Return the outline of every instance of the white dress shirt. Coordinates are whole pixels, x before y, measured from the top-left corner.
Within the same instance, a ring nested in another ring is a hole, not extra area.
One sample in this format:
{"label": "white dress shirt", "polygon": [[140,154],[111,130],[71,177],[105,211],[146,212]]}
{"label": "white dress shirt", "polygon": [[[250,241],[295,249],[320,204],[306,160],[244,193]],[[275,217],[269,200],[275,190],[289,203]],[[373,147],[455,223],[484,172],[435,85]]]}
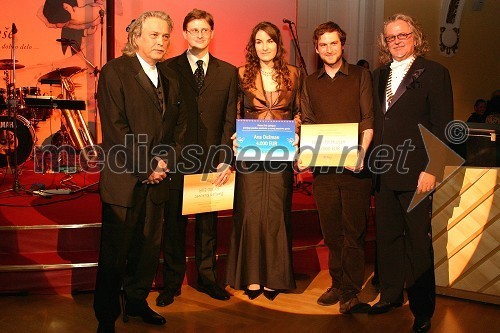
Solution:
{"label": "white dress shirt", "polygon": [[136,54],[143,69],[146,74],[150,79],[153,84],[157,89],[158,86],[158,73],[156,65],[154,66],[149,65],[137,52]]}
{"label": "white dress shirt", "polygon": [[200,59],[198,58],[190,52],[189,48],[186,53],[187,55],[188,61],[191,67],[193,75],[194,73],[198,67],[196,62],[199,60],[202,60],[203,62],[203,67],[205,75],[206,75],[209,61],[209,53],[207,52],[204,57],[203,57]]}

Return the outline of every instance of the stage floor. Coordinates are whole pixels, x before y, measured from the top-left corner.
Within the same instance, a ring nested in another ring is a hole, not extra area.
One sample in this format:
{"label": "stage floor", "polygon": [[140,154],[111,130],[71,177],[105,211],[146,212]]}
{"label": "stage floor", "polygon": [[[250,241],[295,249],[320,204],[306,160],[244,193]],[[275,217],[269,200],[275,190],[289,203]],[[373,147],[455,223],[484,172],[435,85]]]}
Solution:
{"label": "stage floor", "polygon": [[[93,290],[95,278],[100,239],[101,205],[98,189],[99,174],[85,172],[65,173],[42,173],[37,170],[36,158],[27,161],[19,170],[20,191],[12,191],[14,178],[11,170],[3,167],[0,177],[0,255],[0,293],[28,293],[59,294],[72,293]],[[326,267],[327,252],[323,245],[321,231],[312,195],[311,174],[304,174],[302,185],[294,187],[292,222],[293,226],[294,266],[299,270],[319,270]],[[219,213],[218,234],[218,274],[223,280],[229,237],[232,226],[232,211],[223,211]],[[196,271],[194,263],[194,224],[191,219],[187,229],[187,255],[188,267],[185,283],[195,285],[196,281]],[[49,190],[67,190],[68,194],[60,194],[47,197],[35,194],[40,187]],[[162,281],[160,272],[153,287],[161,287]],[[369,261],[370,260],[373,247],[367,249]]]}
{"label": "stage floor", "polygon": [[[261,332],[320,333],[331,332],[354,333],[394,333],[411,332],[413,317],[407,303],[391,312],[377,316],[370,316],[366,314],[343,315],[339,313],[339,304],[327,307],[317,305],[316,300],[330,284],[330,278],[327,270],[297,274],[297,289],[287,294],[281,294],[272,302],[261,296],[251,302],[241,291],[227,290],[235,295],[228,301],[217,301],[187,285],[182,287],[182,294],[169,306],[161,308],[154,305],[158,292],[151,292],[147,301],[153,309],[167,318],[166,326],[155,326],[146,324],[136,318],[131,318],[129,323],[123,323],[120,317],[116,324],[117,333],[189,332],[219,333],[226,332]],[[33,333],[58,333],[62,332],[83,333],[95,332],[97,325],[92,306],[93,297],[91,293],[72,295],[52,295],[0,296],[0,307],[2,311],[0,322],[0,332]],[[432,333],[439,333],[492,333],[498,331],[495,327],[500,327],[500,306],[491,305],[448,297],[438,296],[435,314],[432,321]],[[378,296],[368,281],[371,267],[367,266],[367,282],[359,297],[372,305],[378,300]]]}

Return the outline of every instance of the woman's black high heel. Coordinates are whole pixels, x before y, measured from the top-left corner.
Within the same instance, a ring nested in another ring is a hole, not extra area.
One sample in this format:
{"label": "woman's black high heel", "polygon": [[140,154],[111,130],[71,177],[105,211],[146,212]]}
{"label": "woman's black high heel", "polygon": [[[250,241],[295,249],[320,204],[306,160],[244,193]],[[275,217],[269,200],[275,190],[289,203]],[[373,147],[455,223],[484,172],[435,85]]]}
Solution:
{"label": "woman's black high heel", "polygon": [[245,290],[245,294],[247,295],[250,300],[252,300],[256,298],[262,294],[263,293],[263,289],[262,288],[255,290],[251,290],[247,289]]}
{"label": "woman's black high heel", "polygon": [[264,290],[263,292],[265,297],[269,300],[272,301],[275,299],[280,292],[279,290]]}

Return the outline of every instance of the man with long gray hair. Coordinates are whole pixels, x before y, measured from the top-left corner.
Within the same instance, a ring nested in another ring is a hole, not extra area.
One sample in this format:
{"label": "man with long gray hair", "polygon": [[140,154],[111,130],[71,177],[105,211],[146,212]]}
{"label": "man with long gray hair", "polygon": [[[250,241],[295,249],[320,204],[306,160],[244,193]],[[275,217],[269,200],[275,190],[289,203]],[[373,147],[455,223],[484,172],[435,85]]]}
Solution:
{"label": "man with long gray hair", "polygon": [[106,156],[99,187],[102,203],[102,221],[100,254],[96,282],[94,304],[95,314],[99,322],[98,332],[115,332],[115,322],[120,313],[120,290],[123,285],[125,299],[124,312],[124,322],[128,316],[140,316],[143,321],[156,325],[165,325],[165,319],[149,307],[146,300],[157,269],[160,251],[164,205],[168,198],[169,178],[168,172],[175,165],[175,156],[180,153],[186,122],[184,108],[179,90],[179,83],[174,72],[165,68],[161,69],[156,66],[165,56],[170,40],[170,34],[173,25],[169,16],[164,12],[152,11],[141,14],[128,28],[128,41],[121,57],[110,61],[103,67],[98,86],[98,105],[102,123],[103,145]]}
{"label": "man with long gray hair", "polygon": [[381,61],[384,65],[374,72],[373,89],[375,117],[374,150],[390,148],[394,163],[387,163],[387,155],[372,152],[374,159],[370,163],[375,174],[375,202],[376,210],[378,265],[381,288],[380,301],[371,307],[371,314],[385,313],[403,304],[403,289],[406,287],[410,308],[415,318],[413,332],[426,332],[430,330],[431,324],[430,320],[435,308],[435,284],[431,228],[432,195],[427,195],[424,200],[410,210],[409,206],[414,194],[431,193],[441,174],[433,170],[425,170],[428,162],[427,154],[419,126],[425,127],[442,141],[446,142],[445,127],[453,118],[453,101],[450,77],[447,69],[435,62],[422,58],[429,49],[421,28],[412,17],[402,14],[397,14],[390,17],[385,23],[379,40]]}

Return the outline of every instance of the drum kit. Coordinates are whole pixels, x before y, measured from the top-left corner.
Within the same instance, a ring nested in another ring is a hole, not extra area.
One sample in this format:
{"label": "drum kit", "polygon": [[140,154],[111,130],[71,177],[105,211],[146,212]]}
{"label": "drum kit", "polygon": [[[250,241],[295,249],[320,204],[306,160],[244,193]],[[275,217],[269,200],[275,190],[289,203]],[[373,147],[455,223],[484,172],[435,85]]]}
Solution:
{"label": "drum kit", "polygon": [[16,60],[15,64],[11,59],[0,59],[0,70],[4,70],[6,88],[0,88],[0,168],[17,166],[22,164],[33,155],[36,141],[35,129],[40,121],[45,121],[51,116],[53,109],[60,109],[65,124],[61,123],[61,129],[53,135],[52,145],[58,146],[63,145],[68,145],[82,151],[81,155],[87,160],[92,160],[95,149],[88,150],[95,147],[95,141],[81,113],[85,108],[85,101],[75,99],[74,89],[78,86],[73,83],[72,77],[86,70],[76,66],[56,69],[38,78],[39,85],[61,86],[61,94],[56,97],[42,95],[38,86],[26,86],[16,87],[9,78],[9,71],[26,67]]}
{"label": "drum kit", "polygon": [[[25,118],[29,119],[35,128],[39,121],[45,121],[51,114],[51,110],[47,110],[34,108],[27,108],[23,99],[27,96],[41,96],[40,88],[36,86],[23,86],[15,89],[13,84],[9,82],[9,70],[13,70],[13,67],[11,59],[0,59],[0,70],[4,70],[4,80],[6,83],[6,88],[0,88],[0,112],[5,113],[7,109],[6,101],[9,100],[14,101],[18,108],[17,114]],[[24,65],[20,64],[19,65],[16,60],[16,69],[20,69],[25,67]]]}

